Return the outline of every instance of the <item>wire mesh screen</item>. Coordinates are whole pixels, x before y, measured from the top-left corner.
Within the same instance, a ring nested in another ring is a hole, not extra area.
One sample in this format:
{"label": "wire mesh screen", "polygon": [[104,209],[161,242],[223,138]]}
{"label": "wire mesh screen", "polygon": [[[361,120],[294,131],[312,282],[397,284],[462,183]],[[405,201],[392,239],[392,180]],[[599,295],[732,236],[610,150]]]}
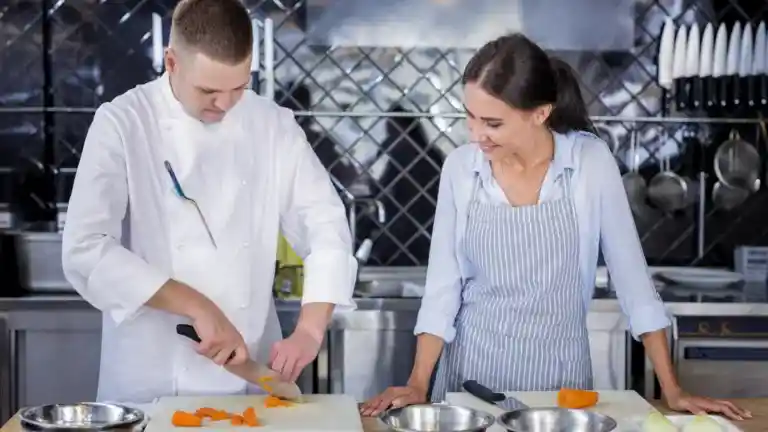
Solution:
{"label": "wire mesh screen", "polygon": [[[313,0],[245,0],[259,32],[259,53],[264,54],[263,22],[267,18],[274,20],[274,81],[276,102],[293,109],[312,146],[339,186],[355,197],[376,199],[384,205],[386,218],[375,211],[357,211],[357,240],[373,239],[372,265],[424,265],[427,261],[440,169],[447,153],[468,140],[463,118],[460,78],[462,69],[473,53],[473,48],[447,48],[335,45],[324,44],[313,31],[316,16],[321,16],[324,2]],[[67,202],[84,137],[96,106],[162,73],[162,45],[166,43],[174,0],[8,0],[0,6],[0,192],[0,202],[14,202],[28,221],[49,218],[54,204]],[[580,74],[583,93],[593,116],[653,117],[662,115],[662,97],[656,81],[656,57],[662,23],[670,16],[680,23],[758,21],[766,17],[766,2],[730,1],[637,0],[632,5],[631,48],[608,51],[581,50],[551,51],[570,63]],[[635,217],[650,262],[690,262],[696,259],[693,210],[689,209],[672,216],[653,212]],[[658,169],[660,161],[685,152],[687,127],[664,127],[645,124],[638,141],[644,152],[640,170]],[[628,142],[633,125],[625,122],[605,122],[604,132],[615,145],[614,150],[623,172],[629,171]],[[255,89],[263,88],[267,77],[263,63],[255,76]],[[685,158],[677,158],[672,168],[686,170]],[[55,190],[45,185],[50,176],[55,179]]]}

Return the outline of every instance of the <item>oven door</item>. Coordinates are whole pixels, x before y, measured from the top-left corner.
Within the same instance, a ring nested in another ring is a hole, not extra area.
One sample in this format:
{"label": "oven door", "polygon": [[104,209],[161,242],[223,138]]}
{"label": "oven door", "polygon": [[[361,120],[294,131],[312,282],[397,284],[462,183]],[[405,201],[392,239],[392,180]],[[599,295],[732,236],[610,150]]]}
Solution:
{"label": "oven door", "polygon": [[695,395],[717,398],[733,398],[768,397],[768,340],[754,339],[732,339],[682,338],[677,341],[675,348],[675,360],[677,375],[683,389]]}

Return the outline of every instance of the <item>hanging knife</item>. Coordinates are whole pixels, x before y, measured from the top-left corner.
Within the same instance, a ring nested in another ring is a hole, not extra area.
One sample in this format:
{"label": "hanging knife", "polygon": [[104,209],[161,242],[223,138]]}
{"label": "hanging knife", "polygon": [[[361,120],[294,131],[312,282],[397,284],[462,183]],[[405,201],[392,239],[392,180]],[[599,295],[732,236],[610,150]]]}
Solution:
{"label": "hanging knife", "polygon": [[723,96],[727,89],[725,80],[727,57],[727,30],[725,24],[720,24],[716,36],[713,57],[712,75],[717,88],[711,93],[718,106],[725,107],[727,100]]}
{"label": "hanging knife", "polygon": [[712,23],[708,23],[705,28],[703,34],[700,49],[699,72],[700,87],[694,91],[700,91],[698,102],[696,94],[694,97],[694,106],[709,109],[715,106],[715,95],[710,93],[710,89],[716,89],[712,75],[712,69],[714,45],[714,27]]}
{"label": "hanging knife", "polygon": [[667,90],[672,90],[673,82],[672,74],[673,74],[674,47],[675,41],[675,25],[672,18],[667,18],[662,31],[658,59],[658,80],[661,87]]}
{"label": "hanging knife", "polygon": [[673,61],[673,72],[672,76],[674,85],[675,104],[677,110],[681,110],[686,109],[688,97],[685,90],[685,83],[684,79],[686,74],[686,66],[687,28],[684,26],[680,26],[677,31],[674,48]]}
{"label": "hanging knife", "polygon": [[749,82],[752,74],[753,52],[753,35],[751,23],[745,22],[741,39],[739,62],[739,86],[736,90],[736,94],[738,98],[736,101],[736,106],[742,105],[747,106],[750,101],[749,92]]}
{"label": "hanging knife", "polygon": [[720,97],[724,98],[721,102],[728,106],[732,106],[736,101],[738,106],[739,99],[738,88],[739,78],[738,74],[739,70],[741,39],[741,23],[737,21],[734,25],[729,36],[726,64],[726,74],[724,90]]}
{"label": "hanging knife", "polygon": [[686,77],[684,80],[687,95],[686,102],[688,107],[698,108],[701,95],[700,86],[701,80],[699,76],[700,38],[700,32],[698,24],[694,23],[691,27],[687,38],[686,57]]}
{"label": "hanging knife", "polygon": [[[247,359],[243,364],[237,365],[229,365],[225,364],[224,367],[228,371],[244,380],[260,387],[268,393],[277,397],[297,402],[302,402],[302,396],[301,391],[295,383],[286,382],[282,380],[278,373],[269,368],[265,365],[256,362],[251,359]],[[185,324],[180,324],[176,326],[176,333],[200,344],[201,339],[192,325]]]}
{"label": "hanging knife", "polygon": [[754,51],[752,73],[753,77],[751,78],[752,88],[751,88],[754,106],[766,106],[768,103],[768,88],[766,88],[766,81],[765,77],[766,69],[766,50],[768,50],[766,36],[766,27],[765,22],[760,22],[756,30]]}

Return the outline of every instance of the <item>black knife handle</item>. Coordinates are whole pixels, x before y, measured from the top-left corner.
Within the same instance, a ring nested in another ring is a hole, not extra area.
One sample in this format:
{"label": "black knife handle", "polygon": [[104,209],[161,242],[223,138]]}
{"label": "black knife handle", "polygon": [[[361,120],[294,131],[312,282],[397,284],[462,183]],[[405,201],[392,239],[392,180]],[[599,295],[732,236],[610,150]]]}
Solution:
{"label": "black knife handle", "polygon": [[503,393],[496,393],[479,383],[475,380],[468,380],[463,382],[463,388],[468,392],[474,396],[486,402],[493,404],[503,401],[507,398]]}
{"label": "black knife handle", "polygon": [[690,98],[692,108],[697,110],[703,108],[705,104],[704,88],[705,84],[705,78],[695,76],[691,78],[692,94]]}
{"label": "black knife handle", "polygon": [[729,75],[725,75],[720,77],[719,90],[718,98],[720,103],[720,106],[724,108],[730,106],[730,99],[733,77]]}
{"label": "black knife handle", "polygon": [[[195,342],[200,343],[201,339],[196,331],[193,326],[186,324],[178,324],[176,327],[176,331],[178,335],[184,336]],[[229,357],[227,361],[229,361],[233,359],[235,355],[235,352],[232,352]]]}
{"label": "black knife handle", "polygon": [[768,78],[765,74],[761,74],[756,77],[756,82],[758,105],[763,107],[768,106]]}
{"label": "black knife handle", "polygon": [[719,107],[718,92],[718,80],[716,77],[708,76],[709,77],[703,78],[706,82],[704,92],[706,101],[705,108],[710,109],[715,107]]}

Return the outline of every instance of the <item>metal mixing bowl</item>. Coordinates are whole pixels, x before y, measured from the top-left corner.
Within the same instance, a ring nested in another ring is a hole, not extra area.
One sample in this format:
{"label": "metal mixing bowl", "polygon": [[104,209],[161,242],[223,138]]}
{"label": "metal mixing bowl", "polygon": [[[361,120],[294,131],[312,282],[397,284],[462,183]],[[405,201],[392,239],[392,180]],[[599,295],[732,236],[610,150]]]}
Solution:
{"label": "metal mixing bowl", "polygon": [[440,404],[419,404],[389,410],[382,415],[381,420],[392,430],[403,432],[467,432],[484,431],[493,424],[495,420],[494,416],[488,413],[463,407]]}
{"label": "metal mixing bowl", "polygon": [[505,427],[508,431],[515,432],[609,432],[617,427],[616,421],[610,417],[595,412],[557,408],[528,408],[503,413],[498,419],[498,423]]}
{"label": "metal mixing bowl", "polygon": [[38,406],[25,409],[20,414],[21,425],[24,430],[35,431],[92,431],[96,430],[123,431],[135,430],[145,419],[145,414],[140,410],[117,404],[101,403],[78,403],[76,404],[59,404]]}

